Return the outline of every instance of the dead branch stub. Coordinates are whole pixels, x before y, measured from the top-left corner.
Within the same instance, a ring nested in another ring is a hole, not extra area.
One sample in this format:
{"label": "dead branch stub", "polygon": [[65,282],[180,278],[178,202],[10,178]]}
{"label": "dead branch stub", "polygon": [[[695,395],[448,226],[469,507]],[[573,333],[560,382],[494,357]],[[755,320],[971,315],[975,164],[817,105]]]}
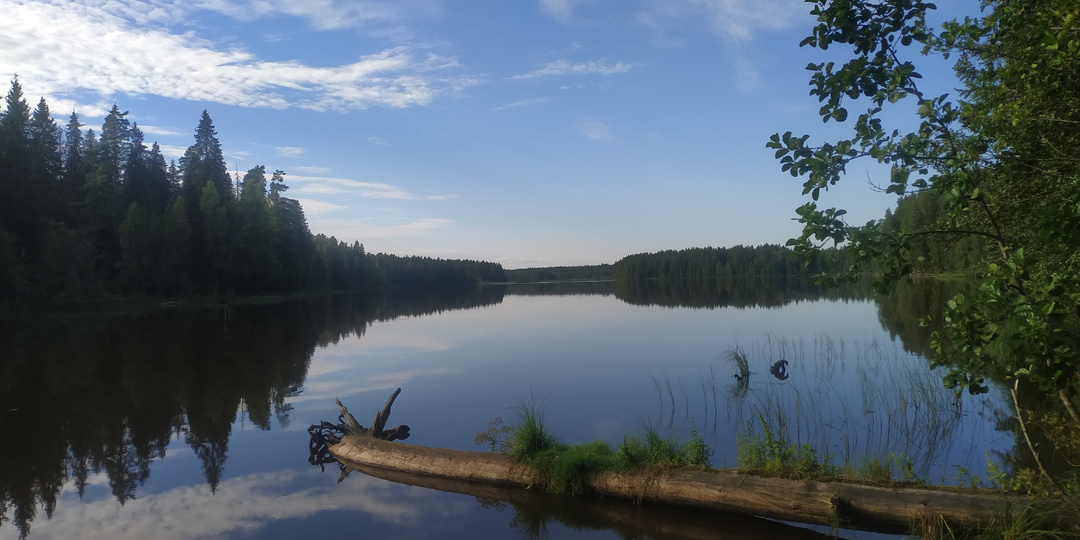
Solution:
{"label": "dead branch stub", "polygon": [[310,436],[309,449],[309,464],[323,466],[328,463],[333,463],[337,461],[330,452],[329,447],[340,442],[345,435],[354,435],[370,437],[387,441],[403,440],[408,438],[410,429],[408,425],[401,425],[388,430],[385,427],[393,404],[402,389],[397,388],[388,399],[381,410],[377,412],[373,420],[371,429],[364,428],[340,401],[335,398],[339,411],[338,424],[334,424],[324,421],[319,424],[309,426],[308,431]]}

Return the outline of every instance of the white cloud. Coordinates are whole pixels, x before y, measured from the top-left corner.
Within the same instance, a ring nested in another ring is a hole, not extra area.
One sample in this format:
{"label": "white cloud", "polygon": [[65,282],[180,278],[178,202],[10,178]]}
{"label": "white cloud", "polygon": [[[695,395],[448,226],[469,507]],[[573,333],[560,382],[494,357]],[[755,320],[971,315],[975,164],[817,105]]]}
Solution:
{"label": "white cloud", "polygon": [[332,170],[331,168],[322,166],[297,166],[290,169],[304,173],[317,174],[321,174],[329,172]]}
{"label": "white cloud", "polygon": [[395,19],[398,15],[392,4],[367,1],[336,2],[329,0],[307,0],[300,2],[293,0],[248,0],[244,1],[226,0],[200,0],[194,4],[203,9],[214,10],[239,20],[252,20],[268,15],[282,14],[308,19],[313,27],[324,30],[356,27],[375,22]]}
{"label": "white cloud", "polygon": [[306,152],[306,148],[302,147],[297,147],[288,146],[284,147],[276,147],[277,156],[281,157],[294,158],[299,158]]}
{"label": "white cloud", "polygon": [[[362,56],[352,64],[318,68],[294,61],[266,62],[241,49],[222,50],[188,32],[172,33],[165,26],[149,27],[143,23],[175,22],[186,10],[166,2],[151,3],[132,0],[100,0],[80,3],[57,0],[51,3],[0,0],[0,9],[6,20],[19,21],[0,28],[0,77],[18,73],[28,95],[63,95],[86,90],[109,96],[119,93],[133,96],[151,94],[177,99],[207,101],[247,107],[284,108],[295,107],[316,110],[361,109],[375,104],[401,108],[427,104],[439,94],[475,84],[467,79],[440,79],[432,73],[458,65],[455,59],[428,54],[419,59],[409,48],[399,47]],[[355,15],[348,22],[356,25],[361,9],[344,8],[328,2],[253,2],[234,5],[220,0],[207,0],[197,5],[239,17],[244,9],[253,9],[253,16],[260,14],[261,7],[315,20],[339,8]],[[162,66],[162,58],[169,58],[168,68]]]}
{"label": "white cloud", "polygon": [[320,215],[337,211],[349,209],[349,207],[342,205],[306,198],[299,198],[298,201],[307,217]]}
{"label": "white cloud", "polygon": [[[381,183],[364,182],[350,179],[318,176],[288,175],[287,180],[297,193],[334,194],[353,193],[365,198],[374,199],[421,200],[442,200],[453,197],[452,195],[418,195],[407,191],[397,186]],[[299,183],[298,187],[295,183]]]}
{"label": "white cloud", "polygon": [[590,139],[602,141],[610,141],[615,139],[608,125],[599,121],[588,120],[581,123],[581,131],[583,135]]}
{"label": "white cloud", "polygon": [[168,145],[159,144],[159,148],[166,159],[175,159],[179,160],[187,151],[187,147],[184,146]]}
{"label": "white cloud", "polygon": [[578,63],[574,64],[566,60],[559,60],[551,62],[529,73],[508,77],[512,79],[533,79],[542,77],[573,74],[577,75],[584,74],[593,74],[608,75],[627,72],[632,68],[632,64],[621,62],[609,64],[605,58],[600,60]]}
{"label": "white cloud", "polygon": [[808,10],[802,9],[802,4],[791,0],[647,0],[637,15],[637,22],[653,30],[665,42],[680,34],[685,34],[686,29],[704,23],[707,28],[729,42],[742,42],[751,39],[758,31],[787,28],[803,17],[807,17]]}
{"label": "white cloud", "polygon": [[[106,9],[138,24],[159,24],[179,21],[198,11],[214,11],[238,20],[248,21],[272,15],[284,15],[308,19],[311,26],[318,29],[338,29],[362,26],[377,22],[392,22],[407,16],[431,10],[417,9],[414,2],[364,0],[359,1],[311,0],[302,3],[291,0],[80,0],[80,4],[99,9]],[[55,4],[64,4],[67,0],[50,0]]]}
{"label": "white cloud", "polygon": [[350,241],[356,240],[363,241],[374,239],[396,238],[420,235],[452,225],[455,221],[450,219],[438,218],[421,218],[410,222],[390,225],[371,223],[362,219],[320,218],[310,219],[310,227],[313,232],[334,236],[341,240]]}
{"label": "white cloud", "polygon": [[768,30],[786,28],[800,17],[805,16],[806,10],[802,9],[802,5],[788,0],[690,0],[690,5],[705,11],[714,29],[724,37],[737,41],[745,41],[752,37],[755,32],[762,29]]}
{"label": "white cloud", "polygon": [[715,35],[725,45],[724,51],[732,65],[740,88],[745,91],[757,87],[761,77],[760,68],[756,59],[757,49],[756,40],[762,32],[783,29],[798,24],[812,26],[809,11],[793,0],[643,0],[643,5],[636,15],[636,23],[652,32],[654,42],[666,46],[683,46],[687,40],[687,36],[695,32],[705,32]]}
{"label": "white cloud", "polygon": [[539,0],[539,6],[542,12],[546,15],[561,23],[566,24],[570,21],[576,6],[580,0]]}
{"label": "white cloud", "polygon": [[[76,111],[79,116],[79,120],[85,124],[89,119],[104,118],[111,111],[112,104],[103,99],[93,103],[80,103],[76,100],[59,97],[41,89],[41,93],[46,100],[49,107],[51,116],[66,126],[66,120],[70,118],[70,113]],[[100,125],[84,125],[84,129],[94,128],[95,132],[100,132]],[[20,83],[26,91],[28,81],[20,78]],[[3,30],[0,30],[0,42],[4,39],[2,34]],[[4,60],[0,58],[0,66]]]}
{"label": "white cloud", "polygon": [[552,101],[555,98],[547,97],[543,97],[541,98],[529,98],[509,103],[495,107],[493,110],[498,111],[514,108],[536,105]]}
{"label": "white cloud", "polygon": [[149,135],[172,136],[184,135],[182,133],[162,127],[149,125],[139,124],[139,129],[145,134]]}
{"label": "white cloud", "polygon": [[384,146],[389,146],[389,143],[380,138],[376,136],[368,136],[367,141],[373,144]]}

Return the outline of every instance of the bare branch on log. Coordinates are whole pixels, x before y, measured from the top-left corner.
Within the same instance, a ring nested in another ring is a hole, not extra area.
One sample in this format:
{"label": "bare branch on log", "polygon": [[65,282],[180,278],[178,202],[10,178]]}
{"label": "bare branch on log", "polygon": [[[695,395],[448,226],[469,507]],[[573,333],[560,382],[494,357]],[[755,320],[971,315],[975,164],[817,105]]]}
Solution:
{"label": "bare branch on log", "polygon": [[318,465],[325,470],[325,464],[337,462],[328,447],[339,443],[345,435],[353,435],[370,437],[387,441],[403,440],[408,438],[410,429],[407,425],[401,425],[388,430],[384,429],[390,414],[392,404],[401,391],[399,387],[388,399],[381,410],[377,413],[370,430],[360,425],[339,399],[335,399],[340,412],[337,425],[324,421],[317,425],[311,425],[308,430],[310,438],[309,449],[309,464]]}
{"label": "bare branch on log", "polygon": [[381,410],[376,415],[372,423],[371,433],[375,435],[380,434],[384,429],[389,416],[392,405],[401,391],[399,387],[388,399]]}
{"label": "bare branch on log", "polygon": [[340,401],[339,399],[335,398],[338,407],[340,412],[338,420],[348,428],[348,432],[357,435],[364,435],[368,432],[357,422],[355,418]]}

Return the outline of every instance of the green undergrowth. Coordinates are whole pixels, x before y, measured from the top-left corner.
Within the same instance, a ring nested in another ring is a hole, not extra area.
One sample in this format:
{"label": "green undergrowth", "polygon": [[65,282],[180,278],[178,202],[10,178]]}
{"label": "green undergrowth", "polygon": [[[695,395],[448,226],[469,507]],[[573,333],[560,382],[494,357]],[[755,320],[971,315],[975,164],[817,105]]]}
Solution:
{"label": "green undergrowth", "polygon": [[504,427],[500,418],[489,422],[489,430],[476,435],[476,444],[488,444],[492,450],[506,452],[515,462],[527,464],[536,471],[539,485],[552,493],[574,495],[582,493],[588,476],[608,471],[625,472],[648,470],[658,471],[687,468],[705,469],[709,467],[713,451],[704,441],[700,434],[693,430],[689,442],[662,436],[651,426],[646,426],[641,436],[627,435],[615,449],[602,440],[576,445],[568,445],[558,440],[545,426],[541,409],[533,404],[523,404],[518,409],[518,423]]}
{"label": "green undergrowth", "polygon": [[808,444],[793,444],[773,433],[764,417],[759,414],[759,429],[755,430],[749,427],[737,434],[737,469],[744,474],[802,480],[827,481],[841,481],[884,486],[924,486],[929,484],[915,474],[913,461],[905,455],[890,454],[882,458],[873,458],[837,465],[831,463],[831,456],[823,456]]}
{"label": "green undergrowth", "polygon": [[[1075,475],[1052,482],[1030,469],[1022,469],[1009,475],[988,458],[987,463],[990,485],[985,485],[974,475],[962,467],[958,467],[956,487],[935,486],[935,489],[958,491],[1026,495],[1027,499],[1002,498],[1003,506],[981,527],[973,529],[955,529],[939,517],[927,517],[912,523],[911,533],[925,540],[1056,539],[1080,539],[1080,477]],[[808,444],[799,445],[788,442],[771,431],[763,416],[759,415],[760,429],[754,430],[749,427],[738,434],[737,466],[740,473],[812,481],[838,481],[890,487],[930,486],[930,482],[917,476],[911,459],[903,455],[890,454],[883,459],[869,459],[841,466],[830,464],[831,456],[822,456]]]}

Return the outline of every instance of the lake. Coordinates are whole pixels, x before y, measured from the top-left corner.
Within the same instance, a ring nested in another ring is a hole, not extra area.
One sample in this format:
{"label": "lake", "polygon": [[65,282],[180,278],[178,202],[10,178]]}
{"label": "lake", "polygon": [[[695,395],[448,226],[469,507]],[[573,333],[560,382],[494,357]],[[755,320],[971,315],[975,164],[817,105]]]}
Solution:
{"label": "lake", "polygon": [[[830,291],[787,281],[735,280],[701,282],[577,283],[497,286],[427,293],[352,295],[214,310],[165,309],[147,314],[0,322],[0,539],[27,538],[307,538],[311,537],[440,538],[694,538],[817,537],[816,531],[765,520],[610,501],[567,500],[540,493],[493,489],[462,495],[468,486],[401,484],[352,472],[342,479],[337,465],[309,466],[307,427],[324,420],[337,422],[336,397],[365,425],[395,388],[402,388],[388,425],[408,424],[413,444],[482,451],[474,439],[498,418],[509,424],[523,403],[540,408],[551,431],[567,443],[607,440],[614,445],[648,426],[684,440],[695,430],[714,450],[713,467],[735,466],[739,438],[769,432],[812,447],[838,465],[893,459],[895,476],[906,474],[942,484],[984,482],[988,460],[1008,467],[1016,452],[1010,409],[1000,390],[976,396],[944,389],[927,364],[928,332],[916,319],[951,296],[949,284],[909,284],[890,297],[873,297],[865,285]],[[740,383],[732,351],[745,353],[751,376]],[[868,533],[844,532],[847,537],[872,538]]]}

